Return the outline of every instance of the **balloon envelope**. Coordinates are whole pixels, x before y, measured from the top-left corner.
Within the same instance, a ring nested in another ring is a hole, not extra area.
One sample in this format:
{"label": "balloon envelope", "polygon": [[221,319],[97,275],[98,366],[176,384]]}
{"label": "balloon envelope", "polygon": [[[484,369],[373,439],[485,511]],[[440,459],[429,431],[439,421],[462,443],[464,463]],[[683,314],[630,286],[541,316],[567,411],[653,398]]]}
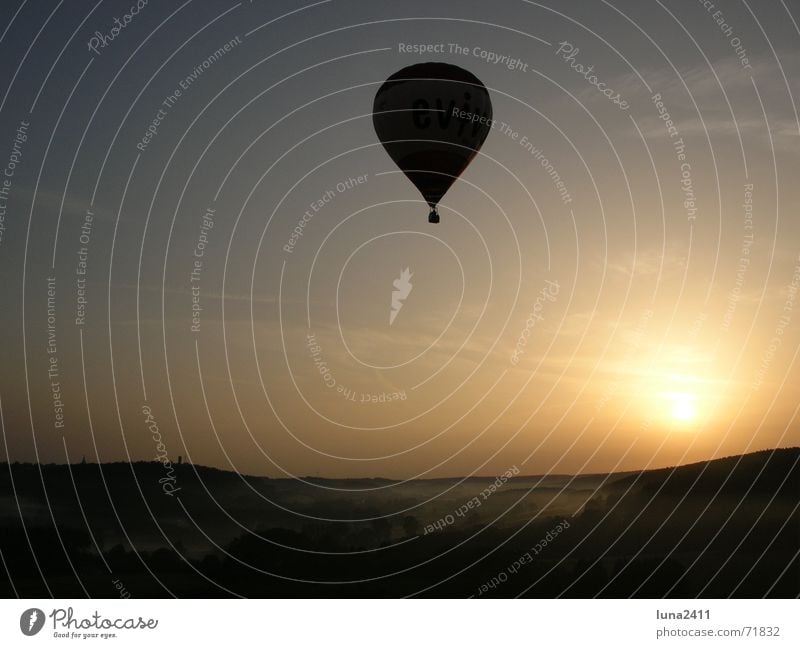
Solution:
{"label": "balloon envelope", "polygon": [[392,159],[418,189],[431,208],[431,222],[438,222],[437,204],[477,153],[491,129],[492,107],[488,91],[478,78],[468,71],[450,64],[431,62],[413,65],[402,69],[388,78],[379,89],[375,97],[373,109],[373,124],[378,137]]}

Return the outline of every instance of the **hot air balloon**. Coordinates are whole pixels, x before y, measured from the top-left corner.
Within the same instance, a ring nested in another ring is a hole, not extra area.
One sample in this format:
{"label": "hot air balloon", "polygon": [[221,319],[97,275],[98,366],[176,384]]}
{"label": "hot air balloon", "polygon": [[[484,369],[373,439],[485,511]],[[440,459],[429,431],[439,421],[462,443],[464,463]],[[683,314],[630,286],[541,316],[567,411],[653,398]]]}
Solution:
{"label": "hot air balloon", "polygon": [[492,106],[488,91],[478,78],[464,69],[446,63],[430,62],[406,67],[392,75],[382,84],[375,96],[373,108],[373,124],[377,135],[390,157],[418,189],[430,207],[429,223],[439,223],[437,205],[453,183],[469,164],[486,139],[492,123]]}

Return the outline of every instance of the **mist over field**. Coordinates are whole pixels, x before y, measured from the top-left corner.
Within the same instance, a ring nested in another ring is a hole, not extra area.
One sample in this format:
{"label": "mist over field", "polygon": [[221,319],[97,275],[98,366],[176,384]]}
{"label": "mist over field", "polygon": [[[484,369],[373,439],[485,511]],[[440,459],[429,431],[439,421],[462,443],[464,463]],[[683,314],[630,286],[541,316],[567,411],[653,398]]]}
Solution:
{"label": "mist over field", "polygon": [[[383,479],[335,480],[308,478],[304,481],[253,477],[191,465],[174,466],[175,495],[163,492],[164,466],[158,463],[45,465],[14,465],[0,480],[4,515],[0,519],[0,552],[14,557],[4,595],[113,596],[116,579],[134,596],[226,596],[235,591],[249,595],[382,596],[438,595],[461,596],[723,596],[797,596],[800,567],[796,554],[799,536],[800,449],[784,449],[667,469],[606,475],[515,476],[512,469],[500,476],[394,482]],[[112,579],[105,562],[115,564]]]}

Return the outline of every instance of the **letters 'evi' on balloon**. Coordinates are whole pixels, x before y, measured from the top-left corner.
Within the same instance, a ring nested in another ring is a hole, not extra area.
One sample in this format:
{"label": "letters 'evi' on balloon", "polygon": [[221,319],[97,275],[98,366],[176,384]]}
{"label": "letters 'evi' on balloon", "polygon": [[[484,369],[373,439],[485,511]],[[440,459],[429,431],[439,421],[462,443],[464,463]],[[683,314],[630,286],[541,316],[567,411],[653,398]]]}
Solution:
{"label": "letters 'evi' on balloon", "polygon": [[[373,124],[378,137],[392,159],[418,189],[430,207],[429,223],[439,223],[439,217],[436,206],[453,183],[477,153],[487,136],[491,126],[492,108],[488,91],[478,78],[468,71],[450,64],[431,62],[409,66],[390,76],[379,89],[375,97],[373,109]],[[462,111],[470,115],[461,117]]]}

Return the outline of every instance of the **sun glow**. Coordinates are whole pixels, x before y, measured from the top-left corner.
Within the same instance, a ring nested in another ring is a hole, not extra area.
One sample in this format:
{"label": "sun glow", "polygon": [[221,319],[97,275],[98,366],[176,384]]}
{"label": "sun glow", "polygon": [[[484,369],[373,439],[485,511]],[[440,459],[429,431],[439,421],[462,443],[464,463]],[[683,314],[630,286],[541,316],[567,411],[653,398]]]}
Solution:
{"label": "sun glow", "polygon": [[648,420],[676,430],[694,430],[709,423],[709,417],[713,418],[724,388],[722,382],[714,379],[712,372],[713,364],[711,359],[693,350],[671,347],[660,352],[657,357],[645,356],[638,359],[638,366],[631,369],[630,373],[633,380],[631,387],[636,392],[640,415]]}
{"label": "sun glow", "polygon": [[654,373],[650,382],[649,399],[652,415],[657,416],[663,424],[682,429],[693,429],[711,415],[716,398],[712,381],[705,377],[688,373],[665,372],[660,374]]}

